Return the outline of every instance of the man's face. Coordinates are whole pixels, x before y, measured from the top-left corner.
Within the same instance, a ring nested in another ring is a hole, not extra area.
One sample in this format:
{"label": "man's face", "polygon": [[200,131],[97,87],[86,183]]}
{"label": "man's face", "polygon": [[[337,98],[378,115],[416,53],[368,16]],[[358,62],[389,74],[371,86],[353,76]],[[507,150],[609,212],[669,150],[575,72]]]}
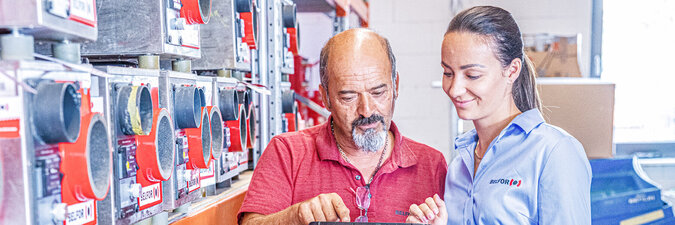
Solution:
{"label": "man's face", "polygon": [[328,77],[328,90],[322,89],[325,104],[331,112],[334,121],[335,135],[344,135],[353,140],[356,146],[365,151],[376,151],[382,148],[386,139],[386,135],[393,115],[395,95],[391,72],[391,66],[385,49],[377,39],[370,42],[363,40],[361,42],[353,43],[348,46],[342,46],[338,43],[332,48],[326,70]]}

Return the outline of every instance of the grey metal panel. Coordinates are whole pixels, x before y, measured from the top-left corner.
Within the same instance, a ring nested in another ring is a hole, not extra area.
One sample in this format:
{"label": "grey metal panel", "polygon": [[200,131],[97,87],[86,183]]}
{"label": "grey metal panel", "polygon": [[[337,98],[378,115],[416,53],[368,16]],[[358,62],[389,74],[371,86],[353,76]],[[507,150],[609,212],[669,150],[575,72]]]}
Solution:
{"label": "grey metal panel", "polygon": [[[152,54],[159,55],[163,58],[197,58],[201,57],[200,50],[175,44],[167,44],[173,41],[168,39],[167,31],[169,27],[167,15],[176,13],[172,10],[167,10],[167,0],[146,0],[142,1],[134,0],[97,0],[97,5],[100,35],[97,41],[83,45],[82,50],[82,56],[99,56],[103,58],[106,56],[129,57],[134,57],[139,55]],[[194,30],[184,29],[186,30],[173,30],[182,36],[192,35]]]}
{"label": "grey metal panel", "polygon": [[324,13],[335,12],[334,4],[330,4],[328,0],[294,0],[294,1],[297,6],[297,11],[300,12],[322,12]]}
{"label": "grey metal panel", "polygon": [[0,28],[12,28],[17,27],[26,29],[22,30],[23,33],[33,35],[36,40],[61,41],[66,40],[78,42],[84,41],[97,40],[98,32],[97,28],[72,20],[56,16],[47,12],[43,6],[47,2],[42,0],[0,0]]}
{"label": "grey metal panel", "polygon": [[202,58],[198,60],[193,60],[192,65],[193,69],[198,70],[210,70],[225,69],[250,70],[250,64],[248,68],[239,68],[237,64],[235,41],[236,35],[235,30],[233,0],[220,0],[218,1],[212,1],[212,10],[211,19],[209,23],[200,26],[200,36],[202,52]]}
{"label": "grey metal panel", "polygon": [[153,53],[162,52],[163,38],[164,35],[162,14],[163,6],[161,0],[142,1],[132,0],[98,0],[97,4],[100,38],[95,42],[83,45],[82,50],[82,55],[102,55],[118,53],[130,54]]}

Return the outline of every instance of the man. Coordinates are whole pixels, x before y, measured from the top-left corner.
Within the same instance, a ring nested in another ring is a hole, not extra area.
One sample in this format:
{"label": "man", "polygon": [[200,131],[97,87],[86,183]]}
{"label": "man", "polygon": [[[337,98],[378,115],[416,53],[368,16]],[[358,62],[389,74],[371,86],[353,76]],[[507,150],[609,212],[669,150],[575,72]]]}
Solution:
{"label": "man", "polygon": [[367,29],[350,29],[331,38],[321,51],[320,62],[321,83],[319,87],[323,101],[331,115],[326,123],[297,132],[282,134],[274,137],[263,154],[254,172],[251,183],[239,213],[240,223],[245,224],[307,224],[313,221],[342,221],[405,222],[410,205],[435,194],[442,196],[447,167],[443,156],[437,150],[404,137],[399,132],[395,124],[391,121],[398,89],[398,75],[395,69],[395,58],[386,39]]}

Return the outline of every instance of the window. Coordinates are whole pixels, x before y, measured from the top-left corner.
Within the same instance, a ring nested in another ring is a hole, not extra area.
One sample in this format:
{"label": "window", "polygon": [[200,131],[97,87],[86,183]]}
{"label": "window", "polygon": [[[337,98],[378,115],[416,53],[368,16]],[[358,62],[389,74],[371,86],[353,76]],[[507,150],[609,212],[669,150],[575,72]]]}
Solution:
{"label": "window", "polygon": [[622,0],[603,1],[602,60],[603,70],[601,79],[616,83],[615,108],[615,123],[614,141],[618,143],[627,142],[675,142],[675,1],[663,0],[649,0],[641,2]]}

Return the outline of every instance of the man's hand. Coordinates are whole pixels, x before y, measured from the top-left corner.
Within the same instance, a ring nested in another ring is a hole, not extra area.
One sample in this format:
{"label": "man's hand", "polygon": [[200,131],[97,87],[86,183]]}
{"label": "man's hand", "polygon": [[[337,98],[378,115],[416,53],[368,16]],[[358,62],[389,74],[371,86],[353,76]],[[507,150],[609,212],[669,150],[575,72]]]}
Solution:
{"label": "man's hand", "polygon": [[350,212],[339,195],[335,193],[331,193],[329,194],[322,194],[302,202],[293,205],[279,212],[267,215],[264,215],[256,213],[245,213],[241,221],[243,225],[249,225],[284,224],[307,225],[311,222],[317,221],[322,222],[326,221],[331,222],[341,221],[342,222],[350,222]]}
{"label": "man's hand", "polygon": [[447,223],[448,217],[445,204],[443,200],[436,194],[432,198],[430,197],[425,200],[425,202],[419,205],[412,204],[409,210],[410,214],[406,220],[406,223],[420,223],[436,225],[446,225]]}
{"label": "man's hand", "polygon": [[321,194],[315,197],[297,204],[297,217],[300,224],[308,224],[315,221],[322,221],[334,222],[336,221],[349,222],[350,218],[349,216],[350,212],[339,195],[335,193],[331,193],[329,194]]}

